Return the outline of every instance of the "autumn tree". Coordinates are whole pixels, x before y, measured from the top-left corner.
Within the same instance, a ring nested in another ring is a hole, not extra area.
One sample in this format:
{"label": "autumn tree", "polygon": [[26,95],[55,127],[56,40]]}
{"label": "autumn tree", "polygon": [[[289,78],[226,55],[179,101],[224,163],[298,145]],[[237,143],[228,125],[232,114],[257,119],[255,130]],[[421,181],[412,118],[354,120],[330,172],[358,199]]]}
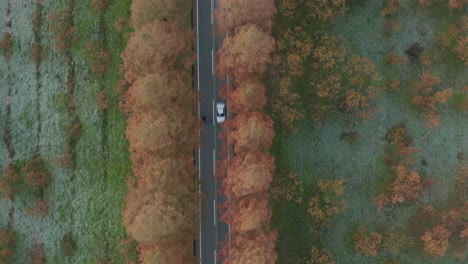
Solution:
{"label": "autumn tree", "polygon": [[156,20],[143,26],[140,30],[133,33],[129,40],[127,47],[121,55],[126,71],[125,76],[127,81],[131,83],[137,79],[151,73],[161,73],[166,71],[170,68],[181,70],[190,65],[191,61],[191,38],[190,31],[182,27],[180,23],[175,22],[171,23],[163,21]]}
{"label": "autumn tree", "polygon": [[271,32],[273,22],[272,20],[273,16],[276,12],[275,2],[272,0],[221,0],[217,2],[217,6],[214,15],[216,20],[217,30],[220,32],[231,31],[237,27],[249,23],[254,24],[261,28],[267,32]]}
{"label": "autumn tree", "polygon": [[236,234],[231,236],[231,241],[229,245],[224,245],[219,255],[224,264],[243,264],[247,263],[266,264],[276,263],[278,256],[275,250],[275,243],[277,239],[277,235],[276,231],[271,231],[256,230],[249,232]]}
{"label": "autumn tree", "polygon": [[218,77],[223,78],[229,73],[232,78],[237,81],[248,79],[248,77],[259,76],[266,70],[266,64],[271,61],[270,55],[275,49],[275,42],[274,38],[257,26],[253,24],[248,24],[237,27],[233,36],[226,37],[216,55],[218,62],[216,70]]}
{"label": "autumn tree", "polygon": [[421,237],[421,239],[424,243],[424,249],[429,255],[434,256],[444,256],[448,250],[449,244],[448,240],[451,234],[451,233],[444,225],[440,225],[428,230],[427,229]]}
{"label": "autumn tree", "polygon": [[128,112],[135,112],[139,114],[154,112],[163,112],[175,106],[182,107],[186,107],[192,104],[190,95],[192,91],[191,83],[191,79],[189,75],[183,72],[170,71],[165,73],[158,74],[151,73],[137,80],[129,89],[126,96],[126,108]]}
{"label": "autumn tree", "polygon": [[138,246],[140,261],[144,264],[196,264],[196,259],[193,255],[193,237],[187,236],[177,240],[173,240],[171,241],[154,243],[150,244],[146,243],[142,243]]}
{"label": "autumn tree", "polygon": [[194,219],[196,219],[198,214],[198,204],[193,202],[196,198],[194,190],[188,190],[185,192],[169,193],[166,189],[164,192],[148,188],[143,185],[139,185],[139,188],[130,188],[126,198],[126,208],[124,211],[124,222],[127,232],[134,238],[141,243],[151,243],[173,239],[179,239],[193,232],[196,228]]}
{"label": "autumn tree", "polygon": [[313,246],[310,252],[310,260],[306,262],[308,263],[306,264],[333,264],[337,263],[333,260],[331,253],[328,249],[324,248],[320,249],[314,246]]}
{"label": "autumn tree", "polygon": [[319,222],[325,221],[329,219],[333,216],[338,214],[344,212],[348,207],[346,200],[341,197],[344,193],[344,189],[343,185],[345,181],[343,177],[337,180],[319,180],[319,190],[318,195],[312,197],[309,204],[307,211],[314,221]]}
{"label": "autumn tree", "polygon": [[235,199],[230,202],[226,211],[221,217],[223,221],[230,225],[233,232],[245,232],[261,228],[266,223],[270,220],[272,212],[268,205],[268,196],[266,192],[262,193],[259,193],[244,197],[240,199]]}
{"label": "autumn tree", "polygon": [[338,108],[341,112],[350,113],[365,121],[373,117],[376,111],[375,100],[377,96],[377,89],[376,84],[380,79],[380,75],[374,63],[367,58],[361,57],[356,55],[346,56],[346,51],[343,46],[339,45],[336,37],[330,35],[324,32],[317,32],[315,37],[317,40],[312,50],[312,78],[310,82],[312,87],[311,91],[318,97],[317,103],[313,105],[313,109],[311,115],[315,120],[319,119],[329,112],[335,112]]}
{"label": "autumn tree", "polygon": [[382,241],[382,235],[379,234],[375,232],[370,232],[369,234],[365,228],[361,228],[353,235],[354,241],[354,247],[357,253],[359,253],[368,256],[377,256],[380,250],[380,245]]}
{"label": "autumn tree", "polygon": [[132,15],[131,18],[131,25],[134,30],[140,30],[143,26],[152,22],[156,20],[162,20],[171,22],[175,20],[180,17],[183,12],[191,7],[191,1],[185,0],[173,0],[169,1],[165,0],[133,0],[131,6]]}
{"label": "autumn tree", "polygon": [[225,189],[224,193],[228,196],[231,196],[235,198],[239,198],[246,195],[256,193],[263,192],[268,189],[273,177],[274,165],[274,159],[268,152],[248,152],[246,155],[236,155],[228,168],[227,175],[223,182],[223,185]]}
{"label": "autumn tree", "polygon": [[465,1],[467,0],[449,0],[449,8],[452,9],[463,9],[464,4],[468,3]]}
{"label": "autumn tree", "polygon": [[229,109],[232,113],[237,114],[243,112],[251,112],[261,110],[264,106],[266,102],[265,91],[265,86],[258,81],[254,79],[255,80],[249,80],[242,82],[234,89],[232,87],[228,87],[227,98],[226,98]]}
{"label": "autumn tree", "polygon": [[161,156],[179,154],[190,150],[197,142],[196,135],[193,133],[194,123],[190,123],[191,120],[187,120],[180,117],[191,115],[191,111],[174,106],[163,113],[154,114],[131,115],[128,119],[128,123],[126,135],[130,142],[130,151],[132,155],[132,159],[136,162],[141,159],[145,160],[145,157],[157,155]]}
{"label": "autumn tree", "polygon": [[303,200],[302,194],[303,196],[304,187],[301,180],[298,177],[298,173],[292,170],[285,173],[280,173],[274,177],[270,190],[271,196],[273,200],[278,201],[292,201],[301,204]]}
{"label": "autumn tree", "polygon": [[0,229],[0,261],[3,263],[12,263],[12,258],[16,248],[16,241],[17,237],[15,232],[3,229]]}
{"label": "autumn tree", "polygon": [[260,112],[254,112],[246,114],[240,114],[235,118],[233,126],[235,130],[230,135],[235,145],[236,153],[242,153],[248,151],[267,151],[270,147],[274,136],[273,121],[266,115]]}
{"label": "autumn tree", "polygon": [[346,5],[346,0],[319,0],[315,1],[306,1],[306,5],[309,11],[308,14],[309,17],[323,21],[331,21],[335,17],[344,15],[347,12],[348,8]]}
{"label": "autumn tree", "polygon": [[412,170],[408,170],[406,166],[402,165],[397,165],[395,169],[397,177],[395,181],[391,185],[390,190],[386,192],[379,195],[376,199],[376,204],[379,209],[381,209],[389,204],[396,204],[417,199],[421,194],[424,190],[425,182],[421,177],[417,171]]}
{"label": "autumn tree", "polygon": [[294,29],[288,28],[280,34],[277,40],[277,46],[278,52],[285,52],[286,54],[283,60],[287,63],[281,63],[278,61],[274,61],[273,63],[277,68],[281,69],[285,68],[285,69],[289,74],[297,76],[302,76],[304,68],[304,62],[309,56],[312,52],[313,42],[313,36],[307,32],[305,28],[301,26],[296,26]]}
{"label": "autumn tree", "polygon": [[440,126],[439,116],[438,111],[437,105],[447,102],[453,93],[453,89],[448,89],[437,91],[436,89],[440,82],[440,79],[436,76],[429,72],[423,72],[421,76],[419,77],[420,81],[413,86],[412,85],[411,92],[413,97],[412,101],[419,111],[425,115],[428,119],[430,124],[436,126]]}

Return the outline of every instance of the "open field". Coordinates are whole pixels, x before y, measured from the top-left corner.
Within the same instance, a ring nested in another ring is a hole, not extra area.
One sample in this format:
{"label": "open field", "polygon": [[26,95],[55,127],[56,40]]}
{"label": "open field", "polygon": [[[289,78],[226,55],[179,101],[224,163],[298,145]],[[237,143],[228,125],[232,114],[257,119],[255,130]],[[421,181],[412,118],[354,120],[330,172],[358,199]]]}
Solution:
{"label": "open field", "polygon": [[[38,29],[42,50],[38,72],[30,57],[30,50],[37,39],[34,33],[33,17],[37,6],[35,0],[10,1],[13,42],[12,55],[8,61],[4,55],[0,59],[0,127],[11,127],[11,144],[14,151],[13,162],[19,171],[26,161],[38,156],[44,160],[50,179],[42,197],[47,205],[47,216],[27,214],[28,208],[33,207],[38,197],[25,186],[15,195],[13,220],[8,218],[10,203],[5,199],[1,200],[0,225],[5,228],[9,220],[18,236],[17,249],[13,257],[13,263],[32,263],[32,246],[43,243],[47,263],[93,263],[97,261],[109,261],[113,263],[125,263],[126,259],[135,261],[137,256],[132,243],[122,243],[127,238],[122,221],[122,210],[127,189],[126,177],[132,173],[125,133],[125,116],[118,110],[120,98],[116,93],[117,82],[122,79],[120,53],[125,48],[128,31],[118,32],[114,24],[118,17],[129,18],[129,0],[111,2],[103,12],[94,12],[91,1],[47,1],[41,12],[42,16]],[[71,52],[67,54],[54,49],[54,37],[50,31],[49,17],[52,13],[64,10],[71,5],[74,15],[72,23],[75,27],[76,40],[71,47]],[[90,43],[102,50],[109,51],[109,69],[101,74],[92,73],[89,61],[93,59],[85,46]],[[5,29],[8,0],[1,0],[0,5],[1,29]],[[3,170],[7,165],[6,142],[0,142],[0,165]],[[8,87],[11,83],[11,116],[7,117],[6,104]],[[72,135],[70,129],[78,123],[82,126]],[[72,158],[66,159],[65,154],[71,154]],[[1,129],[2,137],[5,130]]]}
{"label": "open field", "polygon": [[[327,248],[337,263],[459,263],[454,252],[449,250],[445,256],[436,258],[426,255],[420,238],[426,222],[417,220],[419,208],[430,205],[439,210],[447,210],[467,201],[466,194],[460,201],[456,179],[460,168],[467,165],[466,154],[468,150],[468,114],[458,109],[459,100],[463,100],[464,87],[467,83],[468,70],[453,52],[440,49],[437,35],[466,14],[459,10],[448,10],[447,1],[436,1],[428,7],[421,7],[417,1],[402,1],[396,12],[387,18],[381,14],[385,1],[347,1],[349,9],[345,16],[337,17],[333,23],[323,23],[307,19],[306,14],[310,12],[299,3],[292,16],[282,16],[286,12],[281,9],[281,1],[277,1],[279,13],[275,22],[274,35],[277,40],[289,29],[293,32],[296,26],[301,26],[306,35],[313,36],[318,29],[336,37],[339,43],[345,47],[347,53],[369,58],[375,65],[381,77],[376,83],[377,91],[375,116],[365,123],[351,114],[332,110],[321,116],[318,121],[311,118],[320,110],[321,99],[314,95],[311,82],[314,77],[311,56],[305,58],[301,65],[304,74],[296,74],[290,69],[283,70],[279,65],[287,65],[287,57],[292,48],[280,48],[273,61],[282,59],[284,63],[273,64],[266,76],[270,103],[270,110],[275,118],[276,137],[271,150],[276,159],[277,170],[271,189],[292,185],[293,180],[286,175],[291,170],[298,173],[297,178],[304,191],[297,188],[295,192],[302,202],[287,201],[283,199],[272,199],[273,213],[272,226],[278,229],[279,235],[277,247],[280,263],[304,263],[310,259],[309,253],[312,246]],[[378,210],[374,201],[377,196],[389,188],[392,180],[385,162],[388,145],[386,135],[391,128],[402,123],[411,137],[417,150],[412,168],[426,178],[433,178],[436,182],[427,188],[418,199]],[[429,125],[427,120],[411,102],[410,87],[414,86],[423,71],[431,71],[441,79],[440,87],[452,87],[456,95],[437,109],[440,114],[440,127]],[[319,180],[345,178],[343,197],[349,206],[344,213],[338,214],[325,223],[314,223],[307,211],[310,199],[317,194]],[[397,253],[383,247],[377,256],[366,256],[356,253],[353,244],[353,235],[361,226],[384,235],[394,232],[406,235],[411,242]],[[282,101],[275,94],[281,93],[279,85],[286,77],[291,84],[289,89],[301,96],[293,108],[303,113],[305,117],[293,123],[298,132],[294,134],[275,109],[275,104]],[[417,43],[423,49],[422,53],[429,57],[432,63],[414,62],[404,52]],[[388,81],[400,79],[400,88],[395,91],[386,88]],[[398,63],[389,63],[387,54],[394,54],[403,60]],[[459,256],[468,257],[466,248]],[[393,19],[391,26],[386,19]]]}

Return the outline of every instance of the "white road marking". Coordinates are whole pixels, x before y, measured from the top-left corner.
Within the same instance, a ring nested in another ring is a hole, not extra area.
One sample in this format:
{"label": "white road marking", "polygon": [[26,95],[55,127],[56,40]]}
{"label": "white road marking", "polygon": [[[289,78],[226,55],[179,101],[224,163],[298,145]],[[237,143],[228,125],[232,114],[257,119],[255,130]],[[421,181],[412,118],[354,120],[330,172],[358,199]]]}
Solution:
{"label": "white road marking", "polygon": [[211,0],[211,23],[213,26],[213,0]]}
{"label": "white road marking", "polygon": [[212,119],[213,126],[215,126],[215,115],[216,111],[215,108],[215,104],[214,100],[212,100],[213,114],[213,119],[212,117],[213,121]]}
{"label": "white road marking", "polygon": [[[202,231],[201,212],[201,196],[200,194],[199,203],[199,252],[200,264],[202,263],[202,236],[201,229]],[[199,13],[198,9],[199,5],[198,0],[196,2],[196,8],[197,30],[197,55],[199,55]],[[199,71],[200,67],[199,62],[199,58],[197,58],[197,87],[199,91],[200,89],[200,75]],[[200,161],[198,165],[199,169],[199,192],[201,195],[201,170]],[[201,131],[199,131],[199,158],[198,156],[199,162],[201,157],[200,142]],[[198,113],[200,116],[200,101],[198,97]]]}
{"label": "white road marking", "polygon": [[214,77],[214,49],[212,49],[211,56],[212,54],[211,58],[212,56],[212,74]]}
{"label": "white road marking", "polygon": [[214,263],[216,264],[216,249],[214,249]]}
{"label": "white road marking", "polygon": [[216,218],[216,201],[214,198],[213,202],[214,210],[214,226],[216,226],[216,221],[217,223]]}

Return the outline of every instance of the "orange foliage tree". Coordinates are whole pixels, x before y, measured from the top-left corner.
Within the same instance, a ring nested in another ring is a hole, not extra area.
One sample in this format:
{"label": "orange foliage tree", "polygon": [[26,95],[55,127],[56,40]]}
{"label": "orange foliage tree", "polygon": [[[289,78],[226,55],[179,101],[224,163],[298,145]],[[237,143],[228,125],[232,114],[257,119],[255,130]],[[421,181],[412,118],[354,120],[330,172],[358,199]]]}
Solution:
{"label": "orange foliage tree", "polygon": [[233,232],[245,232],[250,231],[255,229],[259,229],[264,226],[264,224],[268,222],[271,216],[271,210],[268,205],[268,194],[264,192],[265,193],[259,193],[243,197],[243,198],[232,200],[229,205],[225,213],[221,217],[222,220],[230,225]]}
{"label": "orange foliage tree", "polygon": [[233,36],[226,37],[216,55],[218,62],[216,69],[216,74],[224,80],[227,74],[238,82],[249,78],[263,74],[266,69],[266,64],[271,61],[270,55],[275,49],[275,41],[271,36],[256,25],[252,24],[248,24],[237,27]]}
{"label": "orange foliage tree", "polygon": [[258,26],[267,32],[271,32],[272,26],[272,18],[276,11],[274,0],[221,0],[217,2],[217,6],[214,14],[217,22],[217,30],[220,32],[230,31],[239,26],[250,23]]}
{"label": "orange foliage tree", "polygon": [[412,170],[408,170],[406,166],[402,165],[397,165],[395,169],[397,175],[397,179],[391,184],[390,190],[379,195],[376,199],[376,204],[379,209],[381,209],[388,205],[389,203],[394,204],[402,203],[406,201],[414,200],[418,198],[424,190],[425,182],[421,177],[417,171]]}
{"label": "orange foliage tree", "polygon": [[237,198],[250,194],[262,192],[267,190],[273,177],[274,165],[274,158],[267,153],[263,152],[248,152],[246,155],[236,155],[228,168],[227,175],[223,182],[223,186],[225,190],[225,195]]}
{"label": "orange foliage tree", "polygon": [[365,228],[361,228],[353,235],[354,239],[354,245],[356,252],[368,256],[377,256],[380,250],[380,245],[382,241],[382,235],[379,234],[375,232],[371,232],[370,235]]}
{"label": "orange foliage tree", "polygon": [[156,20],[160,20],[171,21],[176,20],[181,14],[183,12],[190,7],[191,2],[184,0],[173,0],[169,1],[165,0],[133,0],[131,6],[132,15],[131,18],[131,24],[132,28],[136,30],[140,30],[143,26]]}
{"label": "orange foliage tree", "polygon": [[126,108],[128,112],[136,112],[140,114],[152,112],[163,112],[175,106],[180,107],[191,105],[191,92],[192,94],[191,80],[189,75],[183,72],[170,71],[165,73],[157,74],[154,73],[148,74],[136,81],[129,89],[126,96]]}
{"label": "orange foliage tree", "polygon": [[128,233],[138,241],[141,242],[151,243],[179,239],[192,233],[196,228],[192,219],[196,218],[198,214],[198,204],[193,202],[196,197],[194,191],[188,189],[184,192],[180,191],[176,193],[170,194],[166,191],[152,189],[140,184],[138,188],[130,188],[126,200],[126,209],[124,215],[124,223]]}
{"label": "orange foliage tree", "polygon": [[429,255],[434,256],[444,256],[448,250],[449,244],[448,238],[449,238],[451,234],[449,230],[445,226],[441,225],[425,231],[421,238],[424,243],[424,249]]}
{"label": "orange foliage tree", "polygon": [[191,115],[191,111],[174,106],[163,113],[156,114],[156,113],[136,115],[129,115],[126,135],[130,142],[130,151],[132,155],[132,159],[136,164],[140,163],[139,160],[143,160],[151,156],[163,156],[172,155],[186,151],[195,146],[197,142],[196,136],[193,132],[195,125],[194,120],[186,120],[180,117]]}
{"label": "orange foliage tree", "polygon": [[344,212],[348,207],[346,200],[342,198],[340,199],[344,192],[344,188],[343,185],[345,181],[343,177],[337,180],[319,180],[319,192],[317,196],[312,197],[309,203],[308,212],[315,222],[320,222],[328,220],[333,216],[340,213]]}
{"label": "orange foliage tree", "polygon": [[172,23],[156,20],[145,25],[138,31],[134,32],[130,38],[126,48],[121,54],[126,71],[125,76],[127,81],[131,83],[137,79],[151,73],[161,73],[167,70],[167,66],[170,65],[176,69],[181,70],[189,66],[192,61],[191,56],[191,36],[190,31],[182,27],[180,23]]}
{"label": "orange foliage tree", "polygon": [[265,91],[265,87],[259,81],[255,80],[249,80],[240,83],[234,90],[232,87],[228,87],[228,92],[226,98],[229,109],[232,113],[237,114],[243,112],[251,112],[261,110],[264,106],[266,102]]}
{"label": "orange foliage tree", "polygon": [[193,240],[194,238],[190,236],[186,236],[178,240],[172,240],[154,244],[142,243],[137,247],[140,253],[140,259],[141,263],[156,264],[174,264],[179,263],[188,264],[192,263],[193,264],[197,263],[193,255]]}
{"label": "orange foliage tree", "polygon": [[274,135],[273,122],[269,116],[260,112],[253,112],[248,114],[239,114],[234,121],[233,128],[234,126],[234,131],[230,135],[235,145],[236,153],[242,153],[248,151],[268,151],[271,145]]}
{"label": "orange foliage tree", "polygon": [[429,120],[429,124],[436,126],[440,126],[439,116],[437,106],[437,104],[446,103],[449,99],[453,93],[453,89],[447,89],[436,92],[436,87],[440,83],[440,79],[436,76],[429,72],[424,72],[420,77],[420,82],[415,85],[411,88],[411,92],[413,97],[412,101],[414,105],[418,108],[418,110],[427,116]]}
{"label": "orange foliage tree", "polygon": [[275,248],[275,242],[277,238],[277,234],[276,231],[272,231],[254,230],[254,231],[236,234],[231,237],[230,247],[224,246],[219,255],[220,259],[226,264],[265,263],[276,263],[278,257]]}

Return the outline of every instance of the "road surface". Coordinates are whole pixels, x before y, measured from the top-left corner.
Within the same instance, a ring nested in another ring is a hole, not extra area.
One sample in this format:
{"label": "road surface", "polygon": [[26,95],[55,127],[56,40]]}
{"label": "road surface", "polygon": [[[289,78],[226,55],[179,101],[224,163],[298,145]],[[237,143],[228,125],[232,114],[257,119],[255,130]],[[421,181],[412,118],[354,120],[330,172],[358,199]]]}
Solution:
{"label": "road surface", "polygon": [[198,240],[196,244],[196,254],[200,259],[200,263],[207,264],[211,264],[220,263],[216,257],[221,248],[218,242],[223,241],[228,233],[228,226],[218,218],[221,216],[215,206],[226,198],[217,192],[218,186],[215,180],[214,176],[216,161],[221,158],[220,153],[222,143],[217,136],[221,128],[216,122],[215,109],[216,102],[222,101],[217,92],[222,82],[216,78],[214,73],[215,61],[214,57],[219,43],[215,41],[213,13],[215,6],[215,0],[196,0],[193,19],[197,35],[196,51],[197,53],[197,61],[195,67],[195,74],[196,86],[199,91],[199,105],[198,112],[199,116],[206,115],[206,121],[201,130],[200,139],[200,146],[198,156],[198,160],[200,187],[200,191],[203,197],[200,208],[201,215],[200,224],[200,232]]}

